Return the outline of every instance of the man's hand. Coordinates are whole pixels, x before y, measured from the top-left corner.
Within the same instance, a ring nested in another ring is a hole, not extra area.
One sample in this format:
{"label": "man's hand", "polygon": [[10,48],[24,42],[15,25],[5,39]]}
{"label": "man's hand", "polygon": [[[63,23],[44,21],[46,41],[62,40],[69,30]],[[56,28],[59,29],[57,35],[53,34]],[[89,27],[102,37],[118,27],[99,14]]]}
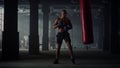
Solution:
{"label": "man's hand", "polygon": [[68,31],[68,30],[67,26],[64,26],[64,31]]}
{"label": "man's hand", "polygon": [[67,24],[67,29],[72,29],[72,26],[68,25]]}
{"label": "man's hand", "polygon": [[62,21],[58,21],[57,27],[60,28],[64,26]]}
{"label": "man's hand", "polygon": [[67,31],[71,29],[72,27],[68,25],[65,25],[64,27],[64,31]]}

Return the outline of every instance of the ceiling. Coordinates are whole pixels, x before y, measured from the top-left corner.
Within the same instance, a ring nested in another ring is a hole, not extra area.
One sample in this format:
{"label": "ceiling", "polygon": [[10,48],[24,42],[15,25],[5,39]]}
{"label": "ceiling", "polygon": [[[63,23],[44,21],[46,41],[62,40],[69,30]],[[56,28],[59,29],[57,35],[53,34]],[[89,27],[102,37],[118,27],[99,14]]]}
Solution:
{"label": "ceiling", "polygon": [[[79,0],[38,0],[40,4],[54,5],[79,5]],[[98,5],[104,3],[106,3],[110,0],[91,0],[93,4],[97,4]],[[19,2],[19,4],[29,4],[29,0],[18,0]],[[4,0],[0,0],[0,4],[3,4],[4,2]],[[34,0],[34,1],[35,1],[36,0]]]}

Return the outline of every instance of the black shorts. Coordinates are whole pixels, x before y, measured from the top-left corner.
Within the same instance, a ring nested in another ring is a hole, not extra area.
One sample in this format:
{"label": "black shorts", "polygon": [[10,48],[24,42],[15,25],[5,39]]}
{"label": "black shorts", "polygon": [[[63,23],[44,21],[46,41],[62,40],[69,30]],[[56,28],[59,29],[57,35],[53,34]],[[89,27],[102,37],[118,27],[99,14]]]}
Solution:
{"label": "black shorts", "polygon": [[57,39],[57,43],[60,44],[62,43],[62,40],[65,40],[65,42],[70,42],[71,44],[71,41],[70,36],[68,32],[60,32],[62,33],[58,32],[57,36],[56,34]]}

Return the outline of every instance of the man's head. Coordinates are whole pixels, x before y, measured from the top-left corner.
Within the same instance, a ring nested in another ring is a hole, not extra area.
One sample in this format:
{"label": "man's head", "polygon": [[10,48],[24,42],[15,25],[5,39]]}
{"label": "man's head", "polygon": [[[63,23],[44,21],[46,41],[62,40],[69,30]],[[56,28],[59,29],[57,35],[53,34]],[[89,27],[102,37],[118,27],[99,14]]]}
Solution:
{"label": "man's head", "polygon": [[67,15],[67,11],[63,9],[61,12],[61,17],[66,17]]}

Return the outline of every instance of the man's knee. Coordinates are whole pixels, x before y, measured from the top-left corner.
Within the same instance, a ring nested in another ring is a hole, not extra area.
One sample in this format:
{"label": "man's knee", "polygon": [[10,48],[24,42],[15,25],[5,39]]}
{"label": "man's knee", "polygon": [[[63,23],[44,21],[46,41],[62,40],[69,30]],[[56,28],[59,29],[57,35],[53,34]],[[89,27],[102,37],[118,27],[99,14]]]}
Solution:
{"label": "man's knee", "polygon": [[72,47],[70,42],[67,42],[67,45],[69,48]]}
{"label": "man's knee", "polygon": [[67,46],[68,45],[71,45],[71,41],[66,41]]}

